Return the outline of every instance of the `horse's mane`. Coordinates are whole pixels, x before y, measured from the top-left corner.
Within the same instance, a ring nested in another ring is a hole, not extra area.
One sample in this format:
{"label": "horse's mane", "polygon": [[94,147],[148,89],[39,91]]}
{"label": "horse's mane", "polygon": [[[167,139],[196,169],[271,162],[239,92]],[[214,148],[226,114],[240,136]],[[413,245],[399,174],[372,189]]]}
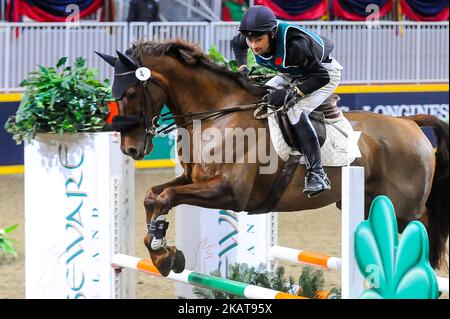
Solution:
{"label": "horse's mane", "polygon": [[126,51],[126,54],[130,55],[135,59],[142,63],[144,57],[149,55],[158,56],[169,55],[174,57],[185,64],[193,66],[197,65],[202,66],[218,74],[223,75],[237,82],[242,87],[249,92],[256,95],[262,95],[266,93],[265,89],[252,84],[246,77],[239,73],[232,72],[224,66],[221,66],[213,62],[198,46],[179,39],[164,42],[144,41],[138,41],[132,44],[132,47]]}

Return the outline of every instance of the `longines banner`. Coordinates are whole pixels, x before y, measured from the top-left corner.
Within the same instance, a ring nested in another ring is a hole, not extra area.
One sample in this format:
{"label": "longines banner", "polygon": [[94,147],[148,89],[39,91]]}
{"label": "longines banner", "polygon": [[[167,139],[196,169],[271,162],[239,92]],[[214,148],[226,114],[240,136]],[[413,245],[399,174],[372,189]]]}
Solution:
{"label": "longines banner", "polygon": [[[336,92],[340,97],[339,105],[342,111],[362,110],[396,117],[420,114],[428,114],[433,115],[447,122],[449,119],[449,99],[448,84],[443,85],[426,85],[418,86],[410,85],[368,86],[340,87]],[[421,128],[434,146],[435,140],[434,134],[431,128]]]}
{"label": "longines banner", "polygon": [[448,92],[423,92],[419,93],[409,92],[407,93],[366,93],[340,94],[340,107],[343,111],[356,110],[360,110],[369,111],[382,114],[394,116],[406,116],[418,114],[429,114],[434,115],[443,120],[448,121],[449,111],[449,97]]}

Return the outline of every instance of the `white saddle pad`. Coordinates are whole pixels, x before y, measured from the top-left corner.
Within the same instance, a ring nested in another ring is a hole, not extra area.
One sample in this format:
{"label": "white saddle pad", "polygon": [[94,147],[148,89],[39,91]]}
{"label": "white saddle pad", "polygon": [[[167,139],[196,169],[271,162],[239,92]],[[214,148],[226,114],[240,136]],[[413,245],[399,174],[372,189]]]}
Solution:
{"label": "white saddle pad", "polygon": [[[348,135],[353,129],[348,120],[341,113],[339,118],[331,120],[327,119],[326,121],[334,125],[326,124],[326,139],[324,144],[321,148],[321,158],[323,166],[333,166],[338,167],[347,165],[348,161],[353,162],[355,157],[348,159],[347,152],[348,145],[347,144],[347,138],[337,129],[334,126],[338,127]],[[278,121],[274,114],[268,117],[269,128],[271,139],[277,153],[285,162],[289,157],[289,155],[300,155],[299,152],[288,146],[284,139],[281,131],[279,127]],[[304,156],[302,156],[300,161],[303,165],[306,163]]]}

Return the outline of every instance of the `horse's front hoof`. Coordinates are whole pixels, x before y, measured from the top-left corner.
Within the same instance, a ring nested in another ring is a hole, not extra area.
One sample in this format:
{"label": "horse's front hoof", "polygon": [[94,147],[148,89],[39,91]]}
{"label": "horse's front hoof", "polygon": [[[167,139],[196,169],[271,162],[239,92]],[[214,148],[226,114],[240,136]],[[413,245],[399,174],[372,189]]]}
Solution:
{"label": "horse's front hoof", "polygon": [[158,271],[160,272],[161,276],[166,277],[167,277],[172,269],[173,265],[174,258],[170,257],[166,257],[161,263],[161,264],[157,266]]}
{"label": "horse's front hoof", "polygon": [[184,271],[185,269],[185,257],[182,251],[177,249],[176,250],[172,267],[172,270],[176,273],[180,273]]}

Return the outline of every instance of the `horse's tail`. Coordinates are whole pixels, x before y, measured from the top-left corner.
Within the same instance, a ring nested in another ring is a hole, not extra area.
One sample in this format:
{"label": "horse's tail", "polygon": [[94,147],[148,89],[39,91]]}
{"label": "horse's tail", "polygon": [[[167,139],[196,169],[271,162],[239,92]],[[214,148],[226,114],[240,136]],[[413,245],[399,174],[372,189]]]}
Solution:
{"label": "horse's tail", "polygon": [[436,164],[431,191],[426,203],[428,211],[428,229],[430,245],[430,263],[434,269],[443,266],[448,270],[448,265],[446,261],[446,242],[449,235],[449,140],[449,124],[431,115],[417,115],[408,117],[421,127],[426,126],[433,128],[437,142],[437,148],[435,153],[436,159]]}

